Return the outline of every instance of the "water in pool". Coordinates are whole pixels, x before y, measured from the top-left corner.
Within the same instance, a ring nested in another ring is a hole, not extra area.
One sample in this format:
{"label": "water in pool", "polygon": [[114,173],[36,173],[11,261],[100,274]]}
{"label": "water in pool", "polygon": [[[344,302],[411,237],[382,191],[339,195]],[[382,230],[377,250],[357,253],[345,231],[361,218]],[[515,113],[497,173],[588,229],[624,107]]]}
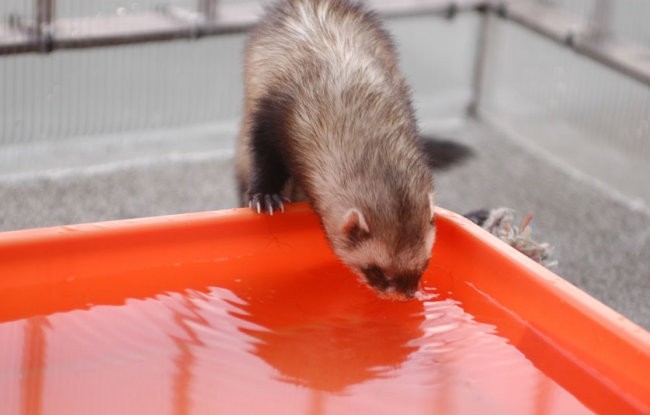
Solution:
{"label": "water in pool", "polygon": [[[590,412],[579,401],[536,368],[523,354],[497,334],[493,327],[477,322],[456,301],[439,297],[429,288],[427,298],[404,303],[381,300],[337,266],[325,266],[306,272],[288,273],[276,278],[248,278],[245,274],[214,278],[218,283],[130,296],[128,284],[123,287],[124,299],[112,305],[92,305],[98,294],[80,288],[74,292],[83,307],[57,306],[56,294],[49,297],[53,313],[0,322],[0,405],[2,414],[436,414],[576,414]],[[155,276],[142,273],[141,278],[155,280]]]}

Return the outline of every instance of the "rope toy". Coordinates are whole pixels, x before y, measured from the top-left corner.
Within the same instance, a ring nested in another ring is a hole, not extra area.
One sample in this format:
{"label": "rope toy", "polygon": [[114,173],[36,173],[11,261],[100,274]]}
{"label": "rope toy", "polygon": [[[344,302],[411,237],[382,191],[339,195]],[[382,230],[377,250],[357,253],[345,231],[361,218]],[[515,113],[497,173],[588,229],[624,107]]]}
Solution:
{"label": "rope toy", "polygon": [[540,243],[532,239],[532,229],[530,225],[532,220],[532,215],[526,215],[519,225],[514,225],[515,217],[515,210],[505,207],[490,209],[482,209],[470,212],[464,216],[516,249],[537,262],[549,268],[553,267],[557,265],[557,261],[551,257],[554,248],[546,242]]}

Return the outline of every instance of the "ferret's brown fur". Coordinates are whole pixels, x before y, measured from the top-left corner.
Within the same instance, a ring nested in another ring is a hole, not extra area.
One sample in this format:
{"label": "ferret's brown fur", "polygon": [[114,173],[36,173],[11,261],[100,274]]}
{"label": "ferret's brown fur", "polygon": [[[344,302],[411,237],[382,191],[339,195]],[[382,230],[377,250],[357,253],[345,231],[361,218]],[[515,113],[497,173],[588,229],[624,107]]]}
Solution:
{"label": "ferret's brown fur", "polygon": [[433,183],[419,140],[409,89],[398,68],[396,51],[390,38],[375,15],[360,5],[346,0],[285,0],[274,4],[251,34],[245,50],[245,90],[244,115],[236,155],[236,170],[242,204],[274,213],[283,207],[279,194],[295,200],[308,199],[319,216],[331,246],[338,257],[372,287],[385,296],[405,298],[413,295],[430,256],[435,234],[433,222]]}

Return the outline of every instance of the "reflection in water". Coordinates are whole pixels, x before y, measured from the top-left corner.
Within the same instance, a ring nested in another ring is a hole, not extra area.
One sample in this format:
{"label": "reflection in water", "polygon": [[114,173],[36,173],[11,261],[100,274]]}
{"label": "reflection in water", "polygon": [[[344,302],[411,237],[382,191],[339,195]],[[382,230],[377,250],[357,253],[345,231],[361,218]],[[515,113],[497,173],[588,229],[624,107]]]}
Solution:
{"label": "reflection in water", "polygon": [[169,413],[182,414],[243,413],[319,414],[470,413],[492,414],[511,413],[582,413],[587,411],[578,401],[532,366],[519,351],[494,334],[492,327],[477,323],[452,300],[393,302],[381,300],[337,265],[256,279],[237,276],[217,279],[214,286],[197,285],[187,276],[188,288],[142,298],[129,298],[130,288],[124,285],[122,305],[100,306],[25,319],[22,347],[3,347],[18,322],[0,323],[0,402],[7,402],[7,414]]}
{"label": "reflection in water", "polygon": [[423,320],[422,304],[416,301],[403,303],[382,300],[369,290],[359,287],[354,279],[334,277],[315,270],[305,274],[310,276],[298,285],[293,281],[288,281],[282,286],[255,288],[256,292],[234,292],[238,295],[251,299],[241,306],[241,312],[237,317],[255,324],[256,328],[241,330],[253,338],[254,349],[253,353],[277,370],[279,380],[321,391],[341,393],[349,386],[376,378],[389,376],[388,372],[398,367],[417,347],[410,343],[422,335],[420,324]]}
{"label": "reflection in water", "polygon": [[170,335],[178,349],[178,355],[174,359],[174,363],[178,370],[174,376],[174,398],[173,413],[176,415],[185,415],[190,413],[189,390],[191,386],[192,374],[192,370],[196,360],[192,347],[201,345],[201,341],[189,322],[193,321],[202,324],[208,323],[199,315],[199,308],[187,297],[182,297],[179,301],[184,310],[179,308],[174,310],[174,321],[183,332],[182,336]]}
{"label": "reflection in water", "polygon": [[21,388],[22,394],[22,415],[38,415],[42,413],[42,396],[44,377],[43,371],[46,366],[46,350],[45,327],[49,325],[46,318],[38,316],[26,320],[25,325],[22,368],[22,372],[23,376]]}

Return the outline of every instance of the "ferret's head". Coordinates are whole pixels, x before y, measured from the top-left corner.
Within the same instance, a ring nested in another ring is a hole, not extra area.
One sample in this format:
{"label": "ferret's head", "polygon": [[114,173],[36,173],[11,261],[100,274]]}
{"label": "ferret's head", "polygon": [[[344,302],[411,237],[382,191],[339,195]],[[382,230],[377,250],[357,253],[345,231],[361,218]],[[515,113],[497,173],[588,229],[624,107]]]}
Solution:
{"label": "ferret's head", "polygon": [[434,210],[433,192],[422,195],[422,200],[413,201],[405,206],[394,208],[384,206],[379,209],[363,209],[359,207],[348,208],[337,222],[325,227],[335,254],[370,287],[383,297],[401,300],[407,300],[414,297],[418,289],[421,277],[428,265],[435,237]]}

